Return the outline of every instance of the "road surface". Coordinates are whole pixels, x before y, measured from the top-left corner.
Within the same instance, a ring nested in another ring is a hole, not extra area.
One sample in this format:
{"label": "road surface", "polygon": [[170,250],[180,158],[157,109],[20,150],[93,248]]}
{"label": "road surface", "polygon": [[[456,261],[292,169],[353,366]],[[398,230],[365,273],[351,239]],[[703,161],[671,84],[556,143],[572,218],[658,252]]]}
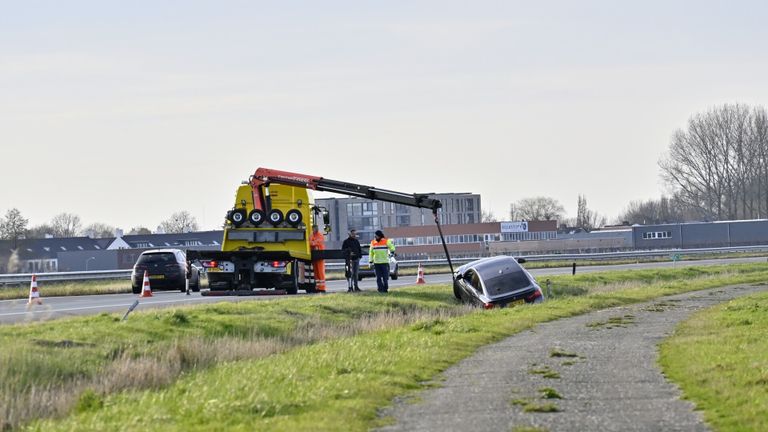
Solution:
{"label": "road surface", "polygon": [[[674,330],[675,325],[696,311],[736,297],[768,290],[767,286],[733,286],[666,297],[646,303],[610,309],[542,324],[495,344],[483,347],[474,355],[449,368],[438,382],[439,387],[419,393],[413,400],[399,401],[391,408],[382,411],[381,415],[394,418],[396,423],[380,431],[503,431],[526,430],[569,431],[705,431],[709,429],[691,403],[680,399],[678,387],[666,381],[657,364],[658,344]],[[542,399],[544,388],[553,389],[562,399]]]}
{"label": "road surface", "polygon": [[[97,314],[102,312],[113,313],[121,313],[127,310],[138,297],[132,294],[120,294],[54,297],[45,297],[45,286],[40,286],[43,304],[28,307],[26,299],[0,301],[0,324],[41,321],[79,315]],[[140,304],[137,310],[144,310],[148,308],[167,307],[179,305],[275,298],[274,296],[225,297],[204,297],[197,293],[187,296],[177,291],[158,291],[153,293],[155,297],[139,299]],[[681,263],[665,262],[599,266],[584,266],[577,269],[578,273],[590,272],[679,267],[689,265],[719,265],[733,263],[764,262],[766,258],[738,258],[734,259],[704,260]],[[552,275],[571,274],[571,267],[566,268],[534,269],[530,271],[540,282],[547,276]],[[425,275],[427,283],[432,284],[448,283],[452,280],[450,274]],[[402,276],[396,281],[390,280],[390,287],[395,288],[414,284],[416,276]],[[346,281],[328,281],[328,292],[346,292]],[[359,283],[363,290],[375,290],[375,279],[365,279]]]}

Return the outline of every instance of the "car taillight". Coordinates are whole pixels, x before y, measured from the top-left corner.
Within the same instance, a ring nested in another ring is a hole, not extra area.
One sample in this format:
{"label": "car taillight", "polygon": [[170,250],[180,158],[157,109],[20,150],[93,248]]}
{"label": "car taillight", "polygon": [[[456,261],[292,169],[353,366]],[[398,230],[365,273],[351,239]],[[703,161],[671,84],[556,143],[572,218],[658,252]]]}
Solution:
{"label": "car taillight", "polygon": [[218,267],[218,265],[217,261],[213,260],[209,261],[205,260],[207,261],[202,261],[201,263],[204,268],[214,268]]}
{"label": "car taillight", "polygon": [[490,303],[485,303],[483,307],[485,308],[483,309],[492,309],[496,306],[494,304]]}
{"label": "car taillight", "polygon": [[532,301],[542,296],[542,293],[537,288],[532,294],[527,297],[526,298],[527,301]]}
{"label": "car taillight", "polygon": [[271,264],[272,267],[275,268],[281,267],[285,266],[285,262],[283,261],[273,261]]}

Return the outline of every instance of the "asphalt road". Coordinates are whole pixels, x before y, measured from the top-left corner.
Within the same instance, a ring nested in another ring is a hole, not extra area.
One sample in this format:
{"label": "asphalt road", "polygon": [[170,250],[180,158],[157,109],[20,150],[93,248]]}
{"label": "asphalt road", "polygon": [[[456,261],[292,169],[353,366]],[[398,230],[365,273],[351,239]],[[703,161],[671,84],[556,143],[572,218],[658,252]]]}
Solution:
{"label": "asphalt road", "polygon": [[[47,320],[79,315],[97,314],[102,312],[113,313],[124,313],[136,299],[137,295],[129,294],[95,295],[87,296],[45,297],[45,288],[42,284],[40,288],[43,304],[28,306],[26,299],[0,301],[0,324],[31,322]],[[139,299],[140,304],[136,310],[192,304],[274,298],[274,296],[224,297],[204,297],[197,293],[187,296],[177,291],[154,291],[154,297]],[[689,265],[718,265],[730,263],[764,262],[766,258],[740,258],[734,259],[707,260],[678,263],[667,262],[601,266],[584,266],[577,269],[578,273],[588,272],[656,268],[665,268]],[[541,283],[543,277],[548,275],[571,274],[571,267],[566,268],[538,269],[530,271]],[[413,285],[416,276],[402,276],[396,281],[390,280],[390,288]],[[450,274],[426,275],[427,284],[447,283],[451,281]],[[346,292],[346,281],[329,281],[328,292]],[[359,284],[363,290],[375,290],[375,279],[365,279]]]}
{"label": "asphalt road", "polygon": [[[394,417],[396,424],[380,431],[507,431],[526,428],[551,431],[705,431],[709,429],[691,403],[680,399],[679,389],[665,379],[657,365],[658,343],[673,331],[676,324],[696,311],[736,297],[767,290],[765,286],[736,286],[667,297],[646,303],[605,310],[543,324],[480,350],[445,372],[438,388],[421,392],[414,399],[397,402],[394,407],[384,410],[380,415]],[[541,404],[552,403],[557,412],[526,412],[523,405],[530,402]],[[542,388],[553,388],[563,399],[542,399]],[[573,354],[576,358],[552,356],[553,352]],[[559,377],[543,377],[542,371],[554,371]]]}

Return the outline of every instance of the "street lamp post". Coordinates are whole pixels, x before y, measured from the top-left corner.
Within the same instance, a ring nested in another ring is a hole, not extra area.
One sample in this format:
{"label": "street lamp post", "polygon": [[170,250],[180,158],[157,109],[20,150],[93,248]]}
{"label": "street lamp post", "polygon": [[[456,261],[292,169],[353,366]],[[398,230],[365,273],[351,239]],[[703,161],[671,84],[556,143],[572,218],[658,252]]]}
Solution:
{"label": "street lamp post", "polygon": [[94,260],[97,258],[93,257],[90,257],[86,259],[85,264],[85,271],[88,271],[88,267],[89,263],[90,260]]}

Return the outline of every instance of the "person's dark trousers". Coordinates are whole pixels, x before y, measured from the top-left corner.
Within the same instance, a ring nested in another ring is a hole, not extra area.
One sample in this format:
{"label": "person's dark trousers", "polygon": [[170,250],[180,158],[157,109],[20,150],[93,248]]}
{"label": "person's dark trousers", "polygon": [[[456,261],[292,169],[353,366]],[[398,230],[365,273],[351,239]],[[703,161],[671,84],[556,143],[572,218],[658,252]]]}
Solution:
{"label": "person's dark trousers", "polygon": [[389,266],[388,262],[384,264],[374,264],[375,271],[378,291],[384,293],[388,292]]}
{"label": "person's dark trousers", "polygon": [[[359,259],[349,259],[349,267],[351,275],[351,279],[354,284],[354,291],[360,291],[358,284],[359,279],[358,274],[359,276]],[[350,288],[352,285],[350,283]]]}

